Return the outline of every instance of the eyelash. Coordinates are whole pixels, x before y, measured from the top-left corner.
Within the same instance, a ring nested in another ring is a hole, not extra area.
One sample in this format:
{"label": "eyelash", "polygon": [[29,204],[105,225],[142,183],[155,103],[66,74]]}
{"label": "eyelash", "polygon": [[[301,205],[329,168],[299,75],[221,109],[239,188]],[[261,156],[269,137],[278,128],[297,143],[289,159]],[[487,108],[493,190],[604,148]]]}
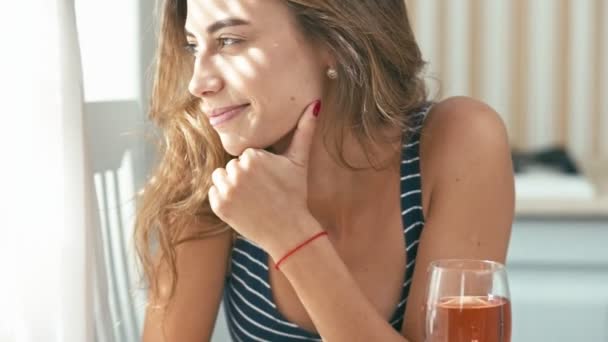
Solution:
{"label": "eyelash", "polygon": [[[243,40],[241,39],[229,37],[221,37],[216,39],[217,43],[218,41],[218,46],[220,49],[224,47],[229,46],[235,45],[241,42]],[[184,45],[184,49],[190,54],[194,55],[197,51],[196,50],[197,44],[188,43]],[[225,43],[225,41],[232,41],[232,43],[228,44]]]}

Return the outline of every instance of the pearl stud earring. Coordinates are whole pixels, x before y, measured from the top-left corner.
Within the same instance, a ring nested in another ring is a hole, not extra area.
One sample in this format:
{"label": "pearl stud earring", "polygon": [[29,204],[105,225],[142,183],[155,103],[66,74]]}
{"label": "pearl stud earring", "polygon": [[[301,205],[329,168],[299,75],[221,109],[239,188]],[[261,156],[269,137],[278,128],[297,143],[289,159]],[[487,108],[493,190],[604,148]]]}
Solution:
{"label": "pearl stud earring", "polygon": [[338,77],[338,73],[335,69],[330,67],[329,69],[328,67],[327,73],[326,73],[328,77],[329,78],[333,80],[337,79]]}

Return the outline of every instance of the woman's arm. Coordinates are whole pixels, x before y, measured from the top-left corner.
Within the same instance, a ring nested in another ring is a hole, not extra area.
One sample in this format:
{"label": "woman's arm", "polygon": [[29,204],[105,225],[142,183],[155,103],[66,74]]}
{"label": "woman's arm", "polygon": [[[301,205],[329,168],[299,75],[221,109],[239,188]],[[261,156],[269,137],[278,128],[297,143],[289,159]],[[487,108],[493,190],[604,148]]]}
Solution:
{"label": "woman's arm", "polygon": [[[210,341],[221,300],[232,238],[232,231],[230,230],[219,235],[200,240],[184,242],[176,248],[178,280],[176,284],[175,295],[172,303],[166,311],[155,307],[165,301],[150,297],[145,319],[142,342],[191,342]],[[166,295],[167,289],[166,273],[160,273],[160,280],[161,293]]]}
{"label": "woman's arm", "polygon": [[[280,267],[283,274],[287,277],[302,303],[306,309],[323,340],[329,342],[352,341],[406,341],[375,309],[372,304],[368,301],[331,243],[325,236],[313,241],[288,258]],[[320,225],[312,216],[301,220],[298,224],[312,231],[321,231]]]}
{"label": "woman's arm", "polygon": [[[281,269],[292,285],[324,340],[329,341],[405,341],[423,341],[423,318],[421,309],[426,285],[426,268],[430,261],[446,257],[461,258],[492,259],[504,263],[511,229],[514,193],[510,154],[503,124],[496,113],[485,105],[463,98],[455,98],[437,104],[434,113],[430,114],[423,133],[427,142],[422,148],[421,157],[428,160],[424,165],[432,172],[422,172],[430,179],[424,185],[432,187],[432,196],[426,225],[421,238],[412,288],[409,297],[402,335],[398,334],[375,310],[371,303],[367,300],[328,239],[324,238],[318,239],[296,253],[282,264]],[[313,232],[322,229],[313,217],[305,217],[298,224]]]}
{"label": "woman's arm", "polygon": [[455,97],[437,104],[427,119],[421,143],[421,163],[422,173],[428,179],[423,179],[423,187],[429,187],[430,193],[425,226],[420,239],[415,270],[409,296],[403,328],[403,334],[413,341],[422,341],[424,323],[423,308],[425,297],[428,264],[433,260],[453,258],[486,259],[505,263],[514,213],[514,180],[509,143],[504,125],[498,114],[485,104],[464,97]]}

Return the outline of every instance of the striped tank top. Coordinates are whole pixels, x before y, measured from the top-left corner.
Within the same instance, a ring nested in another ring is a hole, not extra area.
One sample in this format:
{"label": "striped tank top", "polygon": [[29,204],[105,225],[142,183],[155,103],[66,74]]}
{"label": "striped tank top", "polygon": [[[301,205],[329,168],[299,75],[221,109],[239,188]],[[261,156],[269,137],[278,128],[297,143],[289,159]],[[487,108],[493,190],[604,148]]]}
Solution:
{"label": "striped tank top", "polygon": [[[269,279],[268,264],[268,254],[258,246],[239,235],[234,242],[231,254],[231,267],[226,279],[223,297],[226,319],[231,338],[236,341],[321,341],[321,337],[290,322],[279,312],[273,300]],[[410,132],[403,134],[404,140],[402,146],[400,174],[401,172],[400,189],[403,234],[405,238],[405,246],[408,263],[406,269],[401,298],[389,323],[398,331],[401,331],[410,287],[414,270],[419,238],[424,226],[422,203],[419,151],[420,132],[422,123],[432,104],[428,103],[411,114],[415,125]]]}

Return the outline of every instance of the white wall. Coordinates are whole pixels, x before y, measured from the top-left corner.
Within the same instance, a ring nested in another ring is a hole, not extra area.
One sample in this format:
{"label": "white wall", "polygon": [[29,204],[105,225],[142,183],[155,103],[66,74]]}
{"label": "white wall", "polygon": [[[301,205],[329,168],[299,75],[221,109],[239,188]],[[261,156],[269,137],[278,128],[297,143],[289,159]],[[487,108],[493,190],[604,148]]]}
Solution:
{"label": "white wall", "polygon": [[[533,148],[545,147],[561,140],[560,126],[562,110],[568,129],[565,139],[568,147],[579,160],[591,157],[608,159],[608,137],[602,133],[608,130],[608,33],[608,25],[604,22],[608,14],[608,3],[604,0],[494,0],[490,1],[472,0],[406,0],[410,7],[416,33],[425,57],[430,63],[429,76],[438,77],[442,80],[441,96],[468,95],[480,98],[494,107],[508,124],[513,144]],[[438,83],[432,82],[432,89],[438,91]]]}

